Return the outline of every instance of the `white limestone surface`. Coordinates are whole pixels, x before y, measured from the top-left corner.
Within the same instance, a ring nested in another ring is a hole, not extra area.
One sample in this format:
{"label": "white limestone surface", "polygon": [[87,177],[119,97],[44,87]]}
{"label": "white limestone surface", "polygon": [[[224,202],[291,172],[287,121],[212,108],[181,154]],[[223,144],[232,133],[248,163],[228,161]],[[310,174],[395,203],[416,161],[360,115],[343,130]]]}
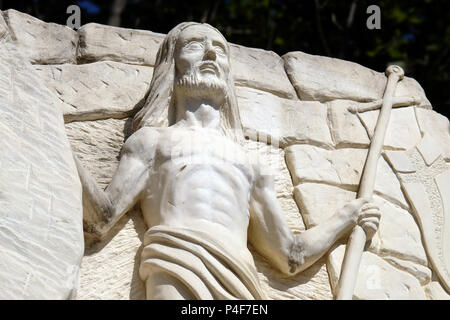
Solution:
{"label": "white limestone surface", "polygon": [[79,37],[78,51],[76,56],[78,63],[87,63],[101,61],[113,61],[131,64],[136,64],[148,66],[153,66],[156,58],[156,54],[160,44],[164,38],[163,34],[148,31],[114,27],[93,23],[84,24],[78,31]]}
{"label": "white limestone surface", "polygon": [[143,105],[153,74],[153,67],[133,65],[110,61],[102,61],[88,64],[74,65],[70,64],[54,65],[34,65],[35,69],[42,79],[46,79],[47,85],[63,103],[61,104],[65,122],[69,122],[77,120],[94,120],[108,118],[127,118]]}
{"label": "white limestone surface", "polygon": [[[386,76],[381,72],[377,72],[356,63],[339,59],[308,54],[298,51],[288,53],[282,56],[285,62],[285,69],[301,100],[325,101],[329,101],[337,99],[352,100],[361,102],[378,100],[382,98],[386,84]],[[431,105],[420,85],[413,79],[406,77],[397,86],[395,96],[413,96],[419,98],[421,107],[430,109]]]}
{"label": "white limestone surface", "polygon": [[11,9],[4,11],[2,11],[2,15],[8,27],[11,37],[14,42],[16,47],[24,58],[34,64],[53,64],[76,63],[76,56],[78,40],[78,33],[66,26],[53,23],[46,23],[30,15]]}
{"label": "white limestone surface", "polygon": [[[21,57],[20,47],[8,35],[1,39],[0,50],[0,127],[1,135],[0,148],[0,299],[66,299],[75,297],[78,286],[79,268],[84,249],[82,218],[81,187],[69,144],[65,134],[63,118],[60,112],[59,100],[46,87],[29,62]],[[2,18],[0,24],[5,25]]]}
{"label": "white limestone surface", "polygon": [[[67,134],[74,152],[102,188],[108,184],[118,165],[118,154],[129,132],[132,114],[141,106],[151,80],[157,51],[164,35],[147,31],[88,24],[76,32],[64,26],[49,24],[14,10],[2,11],[7,22],[0,24],[0,38],[4,41],[9,35],[13,43],[1,49],[2,59],[9,59],[1,68],[0,84],[2,104],[14,106],[0,109],[0,125],[8,138],[0,142],[5,152],[0,153],[0,203],[6,203],[0,233],[6,236],[10,221],[31,222],[23,226],[16,241],[4,240],[2,246],[17,246],[1,252],[2,256],[27,249],[34,260],[1,264],[0,275],[14,274],[0,286],[16,287],[9,294],[31,298],[38,296],[34,287],[54,288],[45,297],[65,298],[73,294],[77,285],[76,271],[82,252],[80,190],[77,180],[72,188],[67,186],[73,174],[73,164],[63,146],[64,135],[54,120],[64,113]],[[231,44],[231,62],[241,118],[245,132],[253,140],[245,143],[248,151],[257,149],[265,163],[277,164],[279,169],[275,179],[277,198],[291,230],[296,233],[326,221],[333,212],[355,198],[367,150],[379,111],[372,111],[354,114],[347,108],[360,106],[362,102],[380,100],[387,79],[384,74],[347,61],[297,52],[289,53],[281,58],[273,52]],[[430,260],[430,254],[422,240],[434,234],[428,227],[424,234],[401,180],[402,175],[411,174],[430,198],[433,211],[443,213],[447,187],[445,175],[436,180],[424,169],[418,170],[404,153],[419,144],[417,153],[432,170],[436,165],[449,168],[449,121],[432,110],[423,90],[414,79],[406,78],[397,86],[396,95],[420,97],[420,105],[393,110],[378,171],[375,200],[382,209],[381,225],[364,254],[355,299],[446,299],[449,295]],[[86,236],[86,252],[81,266],[78,299],[141,299],[145,297],[144,286],[137,273],[145,225],[140,210],[131,210],[119,223],[112,233],[100,243],[93,243]],[[340,247],[294,278],[283,276],[250,246],[263,289],[270,299],[333,299],[344,246]],[[46,245],[31,248],[22,243],[31,237],[28,232]],[[52,254],[60,260],[44,270],[47,260],[39,258],[45,254]],[[19,50],[25,62],[15,54],[6,55],[7,50]],[[34,166],[45,158],[45,169]],[[42,136],[44,131],[53,137],[51,141]],[[60,217],[62,207],[68,216]],[[21,143],[10,144],[15,139]]]}

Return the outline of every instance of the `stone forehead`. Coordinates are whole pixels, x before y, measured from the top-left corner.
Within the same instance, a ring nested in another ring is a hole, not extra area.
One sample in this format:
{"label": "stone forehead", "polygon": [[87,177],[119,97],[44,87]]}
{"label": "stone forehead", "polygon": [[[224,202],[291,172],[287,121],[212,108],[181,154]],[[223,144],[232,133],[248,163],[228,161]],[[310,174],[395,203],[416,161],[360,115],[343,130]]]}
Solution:
{"label": "stone forehead", "polygon": [[208,36],[219,35],[226,45],[228,43],[224,36],[217,29],[213,27],[208,24],[194,24],[186,27],[180,32],[179,39],[183,36]]}

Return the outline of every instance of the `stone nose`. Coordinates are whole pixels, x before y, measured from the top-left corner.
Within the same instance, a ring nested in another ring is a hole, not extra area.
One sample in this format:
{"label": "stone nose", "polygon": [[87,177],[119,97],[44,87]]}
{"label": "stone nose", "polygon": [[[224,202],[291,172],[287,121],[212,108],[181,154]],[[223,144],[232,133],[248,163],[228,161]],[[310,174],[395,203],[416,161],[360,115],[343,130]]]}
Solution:
{"label": "stone nose", "polygon": [[211,42],[209,41],[206,42],[204,57],[204,60],[216,60],[216,53],[213,47]]}

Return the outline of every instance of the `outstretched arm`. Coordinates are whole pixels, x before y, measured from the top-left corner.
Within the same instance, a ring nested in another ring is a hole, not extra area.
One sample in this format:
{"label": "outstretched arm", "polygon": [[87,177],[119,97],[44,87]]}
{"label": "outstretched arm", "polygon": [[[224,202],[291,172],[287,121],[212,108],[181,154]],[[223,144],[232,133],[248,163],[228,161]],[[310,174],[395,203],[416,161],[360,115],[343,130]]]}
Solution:
{"label": "outstretched arm", "polygon": [[74,156],[83,189],[94,210],[89,213],[85,212],[84,217],[85,231],[91,233],[100,238],[104,236],[108,231],[128,210],[132,208],[139,199],[142,192],[148,180],[149,173],[153,158],[155,144],[149,141],[157,141],[156,132],[148,128],[143,128],[134,134],[127,140],[122,149],[119,166],[111,182],[105,190],[101,190],[88,171],[83,167],[78,159]]}
{"label": "outstretched arm", "polygon": [[269,176],[260,176],[256,178],[251,198],[250,211],[249,240],[255,248],[281,271],[286,274],[295,274],[308,268],[324,255],[337,240],[349,232],[357,222],[369,233],[374,233],[378,226],[379,212],[377,207],[368,203],[368,199],[358,199],[353,201],[334,214],[329,220],[298,235],[292,234],[286,223],[283,213],[275,193],[273,179]]}

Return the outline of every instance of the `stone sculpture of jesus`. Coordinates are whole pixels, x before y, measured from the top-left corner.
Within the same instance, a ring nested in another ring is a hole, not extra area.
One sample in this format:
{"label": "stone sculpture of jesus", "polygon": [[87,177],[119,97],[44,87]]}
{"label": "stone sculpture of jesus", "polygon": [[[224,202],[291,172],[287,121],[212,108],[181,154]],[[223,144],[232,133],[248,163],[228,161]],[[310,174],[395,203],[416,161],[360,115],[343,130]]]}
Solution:
{"label": "stone sculpture of jesus", "polygon": [[252,255],[247,248],[247,241],[276,268],[288,275],[293,275],[306,269],[323,256],[338,239],[346,235],[358,222],[369,235],[377,230],[380,211],[367,199],[354,200],[338,211],[328,221],[294,236],[287,225],[275,192],[272,176],[264,174],[259,166],[252,164],[241,145],[243,138],[231,72],[229,46],[222,34],[208,24],[182,23],[170,31],[159,50],[149,95],[146,104],[134,118],[134,132],[124,144],[118,169],[109,185],[104,191],[99,189],[91,177],[77,161],[82,184],[98,213],[97,222],[85,228],[102,236],[135,204],[139,203],[148,228],[145,235],[139,275],[146,284],[147,299],[266,299],[261,289]]}

